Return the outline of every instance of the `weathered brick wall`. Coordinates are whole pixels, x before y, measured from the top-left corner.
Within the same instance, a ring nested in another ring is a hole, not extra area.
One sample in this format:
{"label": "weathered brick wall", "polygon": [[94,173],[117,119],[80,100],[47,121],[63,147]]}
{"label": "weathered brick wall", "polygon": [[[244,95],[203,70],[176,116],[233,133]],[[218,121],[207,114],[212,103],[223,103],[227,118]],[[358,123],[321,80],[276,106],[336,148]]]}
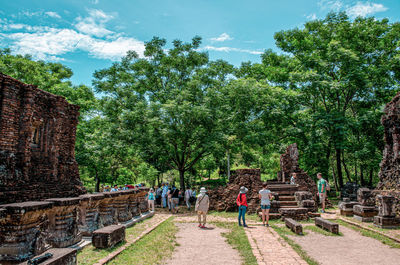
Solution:
{"label": "weathered brick wall", "polygon": [[78,167],[74,153],[76,129],[79,113],[79,107],[68,103],[63,97],[54,95],[39,89],[32,85],[28,85],[0,73],[0,187],[0,204],[42,199],[54,197],[63,197],[76,196],[85,192],[79,177]]}
{"label": "weathered brick wall", "polygon": [[379,176],[380,180],[374,193],[376,194],[391,195],[396,198],[395,209],[398,215],[400,215],[400,92],[386,106],[384,112],[386,113],[381,117],[381,122],[384,127],[384,137],[385,145],[383,153],[383,158],[380,164],[380,169]]}

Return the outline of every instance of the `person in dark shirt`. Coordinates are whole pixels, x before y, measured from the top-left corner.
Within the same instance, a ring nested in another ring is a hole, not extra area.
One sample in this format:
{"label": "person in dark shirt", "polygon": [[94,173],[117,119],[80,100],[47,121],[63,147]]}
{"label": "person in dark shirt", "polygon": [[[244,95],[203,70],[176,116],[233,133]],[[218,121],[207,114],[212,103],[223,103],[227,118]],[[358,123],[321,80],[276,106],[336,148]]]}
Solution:
{"label": "person in dark shirt", "polygon": [[173,185],[170,195],[171,193],[171,211],[172,213],[176,213],[178,212],[179,198],[179,190],[174,186]]}

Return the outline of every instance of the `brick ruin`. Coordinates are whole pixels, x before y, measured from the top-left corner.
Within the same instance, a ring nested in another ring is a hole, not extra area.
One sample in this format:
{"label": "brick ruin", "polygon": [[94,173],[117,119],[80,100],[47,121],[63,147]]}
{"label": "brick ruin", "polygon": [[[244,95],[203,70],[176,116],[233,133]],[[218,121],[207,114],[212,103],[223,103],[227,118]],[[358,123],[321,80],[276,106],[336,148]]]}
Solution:
{"label": "brick ruin", "polygon": [[76,128],[78,121],[79,107],[68,103],[63,97],[50,94],[31,85],[26,84],[0,73],[0,241],[0,264],[14,264],[26,261],[38,255],[42,258],[44,254],[53,254],[51,258],[44,263],[49,264],[76,264],[76,248],[84,236],[91,236],[97,229],[119,223],[127,227],[150,216],[154,213],[149,213],[145,196],[148,188],[141,188],[124,191],[87,194],[80,180],[78,168],[74,153]]}
{"label": "brick ruin", "polygon": [[75,138],[79,112],[79,107],[68,103],[63,97],[54,95],[0,73],[0,189],[0,203],[6,203],[19,202],[56,197],[62,197],[77,196],[86,192],[80,180],[78,166],[75,157]]}
{"label": "brick ruin", "polygon": [[[393,196],[395,199],[394,206],[394,210],[397,215],[400,215],[400,93],[398,93],[386,106],[384,110],[384,114],[381,119],[381,122],[384,128],[384,136],[385,146],[383,152],[383,158],[380,164],[379,180],[380,180],[374,193],[386,196]],[[380,205],[378,198],[377,200],[377,205]]]}
{"label": "brick ruin", "polygon": [[296,173],[296,184],[299,185],[299,191],[308,191],[312,193],[315,201],[317,194],[317,187],[315,181],[302,169],[299,166],[298,159],[299,161],[299,154],[297,145],[298,144],[294,143],[288,146],[285,153],[281,155],[280,159],[280,163],[281,171],[278,172],[278,181],[284,183],[289,182],[292,175],[292,173]]}

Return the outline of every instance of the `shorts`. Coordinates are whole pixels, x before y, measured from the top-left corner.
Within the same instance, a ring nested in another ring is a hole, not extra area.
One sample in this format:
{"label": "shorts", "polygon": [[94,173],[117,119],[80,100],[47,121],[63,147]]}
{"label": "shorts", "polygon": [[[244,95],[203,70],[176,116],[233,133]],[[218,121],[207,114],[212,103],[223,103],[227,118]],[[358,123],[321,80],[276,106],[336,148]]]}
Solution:
{"label": "shorts", "polygon": [[179,198],[172,198],[171,201],[172,204],[172,208],[176,208],[179,204]]}
{"label": "shorts", "polygon": [[261,205],[261,209],[264,210],[270,209],[271,207],[271,205]]}
{"label": "shorts", "polygon": [[319,197],[320,201],[325,201],[326,195],[326,193],[319,193]]}

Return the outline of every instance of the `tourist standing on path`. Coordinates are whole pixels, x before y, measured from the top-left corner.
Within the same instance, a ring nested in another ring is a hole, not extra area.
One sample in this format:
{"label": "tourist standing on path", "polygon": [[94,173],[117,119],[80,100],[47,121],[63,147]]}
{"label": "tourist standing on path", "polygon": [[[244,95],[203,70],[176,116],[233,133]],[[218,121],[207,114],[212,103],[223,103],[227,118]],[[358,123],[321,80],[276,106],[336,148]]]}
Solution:
{"label": "tourist standing on path", "polygon": [[171,198],[171,211],[173,214],[178,212],[179,200],[179,190],[174,186],[173,185],[172,189],[169,194]]}
{"label": "tourist standing on path", "polygon": [[191,205],[190,198],[192,197],[192,193],[193,193],[190,187],[189,186],[185,192],[184,196],[187,208],[188,208],[189,211],[191,207]]}
{"label": "tourist standing on path", "polygon": [[239,207],[239,213],[238,218],[239,226],[242,226],[241,222],[241,218],[243,221],[243,226],[246,227],[247,227],[245,220],[245,216],[247,208],[248,207],[246,194],[248,190],[246,187],[242,186],[240,189],[239,195],[238,196],[236,202]]}
{"label": "tourist standing on path", "polygon": [[157,188],[157,186],[155,190],[156,192],[156,199],[155,204],[158,205],[162,206],[162,200],[161,202],[162,194],[162,188],[160,187]]}
{"label": "tourist standing on path", "polygon": [[162,188],[162,205],[163,203],[162,207],[165,208],[167,207],[167,199],[168,189],[169,191],[168,183],[163,183]]}
{"label": "tourist standing on path", "polygon": [[291,176],[290,183],[291,185],[295,185],[296,183],[297,177],[297,173],[292,173],[292,178]]}
{"label": "tourist standing on path", "polygon": [[[198,216],[199,227],[201,228],[205,228],[206,222],[206,217],[209,207],[209,198],[207,194],[206,195],[206,190],[203,186],[200,190],[200,194],[197,199],[196,201],[195,210],[197,212]],[[203,221],[202,222],[201,217],[203,217]]]}
{"label": "tourist standing on path", "polygon": [[325,213],[325,203],[327,192],[326,194],[327,188],[327,183],[325,179],[324,180],[321,173],[318,173],[317,175],[318,181],[318,185],[317,183],[318,189],[318,193],[322,208],[321,212],[324,213]]}
{"label": "tourist standing on path", "polygon": [[154,206],[155,199],[155,195],[154,190],[155,189],[151,188],[147,195],[148,203],[148,207],[150,210],[151,208],[154,213],[155,210],[155,204]]}
{"label": "tourist standing on path", "polygon": [[269,211],[271,207],[271,203],[272,197],[271,191],[267,188],[267,183],[264,183],[263,185],[263,189],[259,191],[259,197],[261,200],[262,217],[263,225],[269,227]]}

